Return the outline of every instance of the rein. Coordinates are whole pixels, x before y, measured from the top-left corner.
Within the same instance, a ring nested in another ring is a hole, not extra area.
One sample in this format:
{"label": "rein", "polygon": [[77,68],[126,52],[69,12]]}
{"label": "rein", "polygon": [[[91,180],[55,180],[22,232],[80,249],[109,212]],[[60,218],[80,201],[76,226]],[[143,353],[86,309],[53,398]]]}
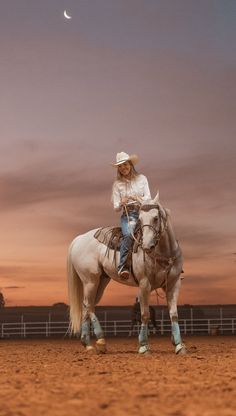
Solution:
{"label": "rein", "polygon": [[[151,228],[154,234],[154,239],[155,247],[159,242],[162,236],[166,230],[168,225],[167,222],[167,216],[164,218],[160,210],[160,206],[157,204],[146,204],[141,206],[140,205],[139,212],[142,211],[148,212],[152,209],[157,209],[160,217],[162,221],[160,221],[160,225],[158,230],[153,226],[149,224],[145,224],[139,228],[142,232],[145,226]],[[128,212],[127,207],[128,206],[124,205],[124,209],[127,217],[128,223],[129,226],[130,224],[129,216]],[[140,243],[136,238],[134,235],[133,231],[131,231],[132,238],[134,239],[139,246],[141,244]],[[163,223],[163,228],[162,226]],[[142,243],[141,246],[142,248]]]}
{"label": "rein", "polygon": [[[126,215],[127,217],[129,227],[130,226],[130,222],[128,212],[127,207],[128,206],[124,205]],[[134,235],[133,231],[131,229],[131,234],[133,239],[134,239],[139,246],[140,243],[139,242]]]}

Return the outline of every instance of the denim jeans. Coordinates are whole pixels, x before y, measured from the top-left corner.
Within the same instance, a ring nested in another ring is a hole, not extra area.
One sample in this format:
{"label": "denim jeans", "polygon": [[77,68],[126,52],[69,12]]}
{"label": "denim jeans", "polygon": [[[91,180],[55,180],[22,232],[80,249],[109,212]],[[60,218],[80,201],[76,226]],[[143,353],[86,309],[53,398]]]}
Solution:
{"label": "denim jeans", "polygon": [[138,220],[139,215],[137,211],[132,211],[128,212],[129,220],[128,222],[127,214],[123,213],[121,217],[121,225],[122,233],[123,237],[121,241],[120,252],[120,262],[118,268],[118,270],[125,265],[130,248],[132,247],[133,241],[132,232],[133,234]]}

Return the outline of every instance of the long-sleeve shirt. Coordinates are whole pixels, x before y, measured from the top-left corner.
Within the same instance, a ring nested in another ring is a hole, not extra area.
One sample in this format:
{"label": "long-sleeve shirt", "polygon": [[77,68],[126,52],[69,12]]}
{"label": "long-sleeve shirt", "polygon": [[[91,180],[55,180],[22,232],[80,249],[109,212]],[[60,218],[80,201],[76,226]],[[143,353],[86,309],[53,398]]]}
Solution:
{"label": "long-sleeve shirt", "polygon": [[140,203],[150,200],[151,196],[147,179],[144,175],[140,174],[130,180],[126,179],[122,180],[116,180],[113,185],[112,192],[112,200],[113,206],[116,211],[121,211],[121,200],[126,197],[128,197],[128,201],[127,204],[131,203],[135,201],[137,204],[137,198]]}

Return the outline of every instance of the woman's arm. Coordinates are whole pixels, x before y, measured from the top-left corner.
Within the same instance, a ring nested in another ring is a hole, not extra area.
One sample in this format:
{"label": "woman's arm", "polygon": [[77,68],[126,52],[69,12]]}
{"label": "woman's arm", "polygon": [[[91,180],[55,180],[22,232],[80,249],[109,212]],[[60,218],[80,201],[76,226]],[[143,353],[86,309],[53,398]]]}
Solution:
{"label": "woman's arm", "polygon": [[115,211],[120,211],[122,206],[121,196],[116,182],[114,182],[112,189],[112,198],[111,198],[113,205]]}

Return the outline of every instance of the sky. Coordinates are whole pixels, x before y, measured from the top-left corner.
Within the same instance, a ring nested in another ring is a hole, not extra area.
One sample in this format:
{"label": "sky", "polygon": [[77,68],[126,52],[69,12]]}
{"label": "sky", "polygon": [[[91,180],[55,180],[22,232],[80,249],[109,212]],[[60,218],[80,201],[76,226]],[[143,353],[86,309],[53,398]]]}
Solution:
{"label": "sky", "polygon": [[[184,254],[184,278],[179,299],[179,304],[216,304],[235,303],[236,296],[236,223],[235,219],[236,139],[236,2],[232,0],[43,0],[1,0],[0,31],[0,70],[1,88],[0,111],[1,116],[0,131],[0,287],[8,306],[21,305],[50,305],[57,302],[67,302],[66,256],[69,244],[78,235],[94,228],[119,224],[119,214],[113,211],[111,203],[111,189],[116,173],[111,165],[118,151],[139,154],[138,171],[148,177],[152,196],[159,190],[162,205],[170,209],[173,225]],[[128,305],[134,302],[138,290],[111,281],[104,294],[101,305]],[[62,12],[66,9],[73,19],[65,19]]]}

